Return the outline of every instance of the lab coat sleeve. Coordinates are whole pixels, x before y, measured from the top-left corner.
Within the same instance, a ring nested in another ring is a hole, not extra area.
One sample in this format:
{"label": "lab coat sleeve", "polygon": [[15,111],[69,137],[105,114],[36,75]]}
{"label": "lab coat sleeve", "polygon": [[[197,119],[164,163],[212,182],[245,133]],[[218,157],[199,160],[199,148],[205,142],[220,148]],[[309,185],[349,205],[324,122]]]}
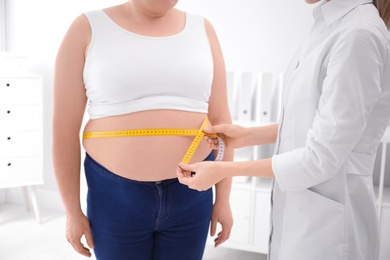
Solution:
{"label": "lab coat sleeve", "polygon": [[364,28],[341,36],[329,53],[329,60],[317,111],[312,126],[307,132],[305,145],[285,153],[272,156],[272,166],[276,180],[282,190],[287,191],[303,190],[327,181],[337,174],[364,132],[370,114],[381,93],[380,82],[383,71],[383,64],[382,60],[386,54],[384,44],[376,35]]}

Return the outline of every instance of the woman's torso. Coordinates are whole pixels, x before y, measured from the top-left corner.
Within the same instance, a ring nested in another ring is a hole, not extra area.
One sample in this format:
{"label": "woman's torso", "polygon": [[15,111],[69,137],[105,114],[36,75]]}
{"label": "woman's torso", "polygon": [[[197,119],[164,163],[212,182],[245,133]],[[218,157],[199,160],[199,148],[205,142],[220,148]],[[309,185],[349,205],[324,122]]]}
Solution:
{"label": "woman's torso", "polygon": [[[84,71],[84,80],[89,103],[88,111],[90,118],[83,131],[88,132],[154,128],[170,128],[199,129],[208,112],[208,104],[213,76],[213,63],[211,51],[202,18],[175,10],[173,16],[182,26],[166,36],[145,36],[131,32],[132,26],[127,27],[117,10],[110,9],[104,11],[98,10],[87,14],[92,29],[92,38],[87,54]],[[194,137],[171,136],[146,136],[142,137],[92,138],[83,140],[84,149],[97,161],[111,171],[126,178],[143,181],[156,181],[176,177],[176,169],[190,145]],[[202,142],[190,162],[202,161],[212,151]]]}
{"label": "woman's torso", "polygon": [[[84,139],[83,144],[86,151],[98,162],[114,173],[130,179],[144,181],[157,181],[176,177],[176,171],[178,163],[182,160],[194,137],[172,136],[145,136],[141,137],[100,138]],[[168,128],[200,129],[199,128],[207,114],[170,110],[155,110],[151,111],[144,111],[121,116],[103,118],[89,121],[84,130],[85,132],[118,130],[125,129]],[[194,162],[202,161],[211,151],[206,142],[201,142],[191,161]]]}

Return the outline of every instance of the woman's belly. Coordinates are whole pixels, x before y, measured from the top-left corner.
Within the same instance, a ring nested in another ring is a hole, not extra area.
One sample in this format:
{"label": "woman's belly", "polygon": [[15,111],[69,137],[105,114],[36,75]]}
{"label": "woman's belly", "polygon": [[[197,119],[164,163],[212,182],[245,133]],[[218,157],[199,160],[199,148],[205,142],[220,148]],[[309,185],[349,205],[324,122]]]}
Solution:
{"label": "woman's belly", "polygon": [[[112,172],[123,177],[140,181],[158,181],[176,177],[176,171],[178,164],[183,158],[187,150],[190,146],[194,138],[193,136],[188,137],[180,136],[139,136],[135,137],[92,138],[83,139],[83,145],[88,154],[98,162]],[[159,128],[172,128],[199,129],[206,115],[206,114],[181,111],[167,110],[155,110],[151,111],[144,111],[125,115],[92,120],[87,123],[83,132],[91,132],[134,129]],[[206,143],[202,141],[197,150],[191,159],[191,163],[202,161],[212,151]]]}

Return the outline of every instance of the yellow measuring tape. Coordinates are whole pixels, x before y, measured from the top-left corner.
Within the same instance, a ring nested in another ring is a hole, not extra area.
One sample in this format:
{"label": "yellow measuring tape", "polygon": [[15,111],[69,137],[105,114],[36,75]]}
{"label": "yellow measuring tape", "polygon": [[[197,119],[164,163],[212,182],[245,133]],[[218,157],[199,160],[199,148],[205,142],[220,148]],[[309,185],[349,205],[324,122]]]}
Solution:
{"label": "yellow measuring tape", "polygon": [[215,134],[204,134],[203,130],[209,122],[207,116],[199,129],[189,129],[167,128],[157,128],[145,129],[123,130],[110,131],[94,132],[86,132],[82,135],[84,139],[91,138],[99,138],[122,137],[150,136],[195,136],[195,137],[186,153],[183,158],[181,162],[188,164],[199,145],[205,135],[214,137],[218,138],[219,146],[218,153],[214,160],[222,160],[224,155],[224,144],[221,138],[220,138]]}

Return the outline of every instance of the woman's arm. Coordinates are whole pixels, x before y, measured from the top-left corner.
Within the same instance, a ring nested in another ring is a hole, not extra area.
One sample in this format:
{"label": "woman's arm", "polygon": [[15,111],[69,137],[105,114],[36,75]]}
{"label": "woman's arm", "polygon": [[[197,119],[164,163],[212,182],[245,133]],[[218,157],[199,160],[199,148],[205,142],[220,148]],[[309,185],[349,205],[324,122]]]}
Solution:
{"label": "woman's arm", "polygon": [[90,31],[89,24],[85,16],[81,15],[72,24],[65,36],[58,51],[55,65],[53,99],[53,123],[52,128],[53,132],[52,149],[53,165],[55,175],[63,203],[65,207],[67,216],[67,239],[72,244],[76,251],[86,256],[91,256],[90,251],[81,244],[80,239],[84,233],[89,246],[93,247],[92,240],[89,229],[89,223],[82,212],[80,202],[80,131],[87,100],[83,83],[83,72],[86,49],[88,45],[91,32]]}
{"label": "woman's arm", "polygon": [[[205,19],[205,27],[209,40],[212,52],[214,64],[214,74],[209,104],[209,112],[208,114],[211,124],[221,124],[225,123],[229,124],[232,122],[228,105],[226,82],[226,71],[222,51],[216,34],[210,22]],[[217,236],[215,240],[215,246],[217,246],[225,241],[229,238],[233,222],[229,199],[231,187],[231,178],[227,178],[216,184],[216,197],[214,206],[210,232],[213,237],[216,231],[217,221],[222,225],[222,231]],[[229,161],[233,160],[233,149],[226,149],[225,153],[224,160]]]}

